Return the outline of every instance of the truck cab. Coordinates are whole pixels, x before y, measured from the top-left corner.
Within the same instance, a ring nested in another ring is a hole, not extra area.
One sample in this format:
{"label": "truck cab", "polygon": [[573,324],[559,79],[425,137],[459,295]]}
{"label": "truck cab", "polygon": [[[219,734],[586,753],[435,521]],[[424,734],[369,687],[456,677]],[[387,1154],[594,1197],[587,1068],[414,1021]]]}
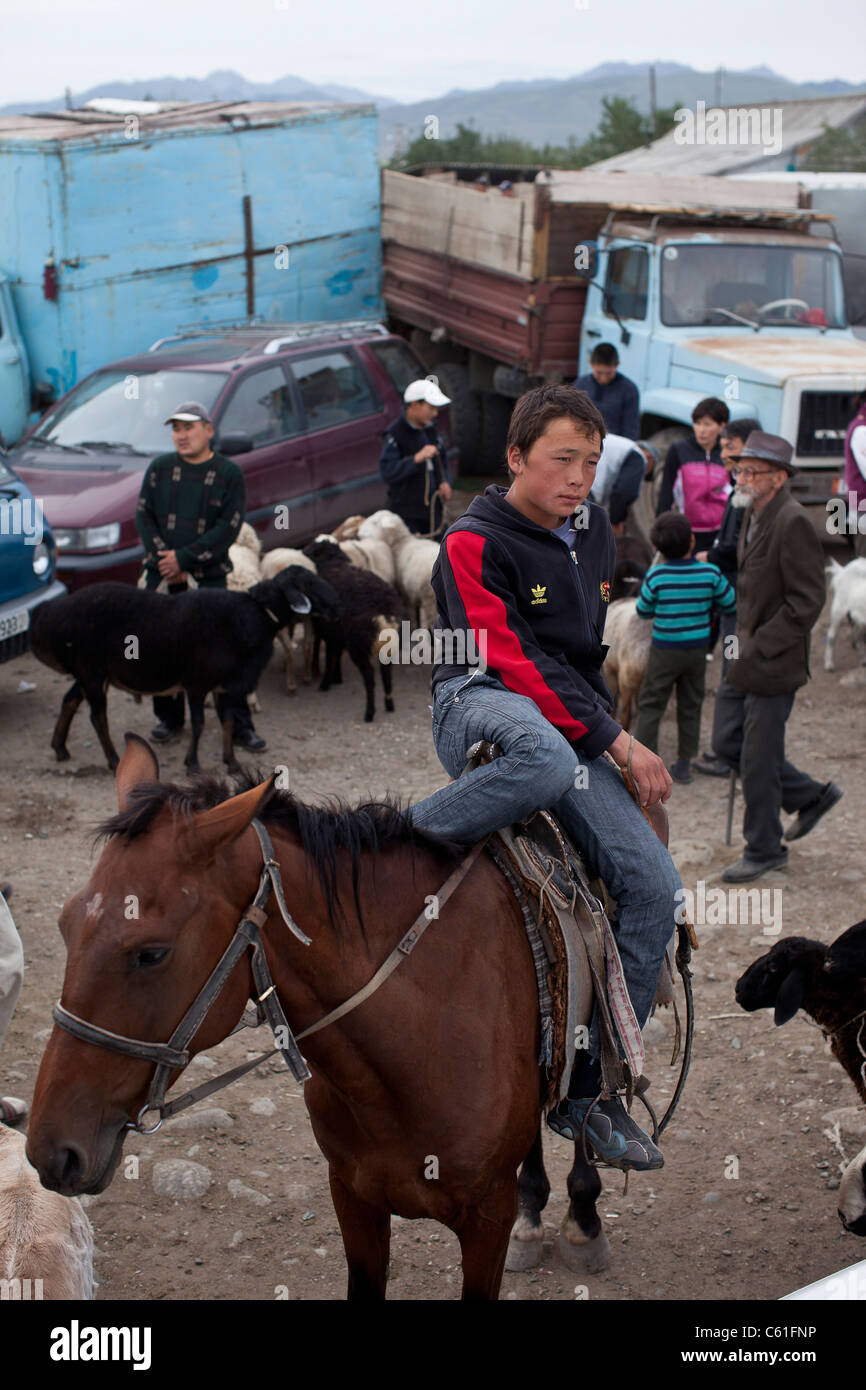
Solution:
{"label": "truck cab", "polygon": [[758,417],[766,431],[784,436],[795,446],[793,491],[803,503],[825,503],[839,472],[853,395],[866,384],[866,345],[853,334],[847,323],[840,249],[825,221],[809,211],[791,211],[783,218],[718,212],[709,218],[612,212],[600,234],[581,327],[580,371],[588,371],[590,353],[599,341],[613,342],[620,356],[620,370],[634,381],[641,393],[642,432],[646,438],[678,424],[687,430],[695,403],[709,395],[725,399],[733,417]]}

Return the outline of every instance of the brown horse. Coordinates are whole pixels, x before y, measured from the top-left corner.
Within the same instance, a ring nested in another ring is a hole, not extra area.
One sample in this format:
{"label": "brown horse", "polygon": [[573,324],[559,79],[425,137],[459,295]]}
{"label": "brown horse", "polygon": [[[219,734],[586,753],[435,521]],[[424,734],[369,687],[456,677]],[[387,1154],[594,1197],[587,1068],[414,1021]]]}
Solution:
{"label": "brown horse", "polygon": [[[99,828],[107,841],[87,886],[65,904],[59,922],[68,953],[62,996],[63,1009],[104,1030],[153,1043],[166,1040],[222,955],[255,892],[263,861],[252,818],[258,817],[273,839],[288,910],[312,942],[307,946],[288,930],[272,899],[260,932],[277,993],[292,1028],[300,1033],[365,985],[461,857],[456,847],[413,830],[398,807],[385,803],[333,810],[305,806],[267,781],[240,791],[204,777],[184,789],[160,782],[157,760],[146,742],[129,734],[117,772],[119,814]],[[364,1004],[311,1037],[303,1050],[313,1074],[304,1092],[316,1140],[328,1160],[330,1185],[348,1262],[348,1297],[384,1298],[389,1260],[390,1215],[436,1219],[455,1232],[462,1248],[463,1298],[496,1299],[518,1204],[517,1169],[533,1150],[537,1171],[540,1098],[538,1003],[533,965],[518,905],[493,863],[482,853],[412,954]],[[114,1052],[54,1027],[40,1065],[26,1150],[45,1186],[67,1195],[104,1191],[118,1165],[125,1135],[147,1100],[154,1063]],[[254,990],[247,954],[242,955],[189,1047],[190,1055],[212,1047],[232,1032]],[[596,1243],[598,1174],[591,1170],[592,1193],[579,1183],[569,1210],[572,1243]]]}

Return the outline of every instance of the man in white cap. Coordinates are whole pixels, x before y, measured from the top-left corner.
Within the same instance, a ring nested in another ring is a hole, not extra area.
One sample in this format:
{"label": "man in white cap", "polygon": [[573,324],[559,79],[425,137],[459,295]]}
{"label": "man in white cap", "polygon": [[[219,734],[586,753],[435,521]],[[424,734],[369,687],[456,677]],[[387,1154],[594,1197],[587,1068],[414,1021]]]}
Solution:
{"label": "man in white cap", "polygon": [[399,418],[391,423],[385,435],[379,464],[381,475],[388,485],[388,507],[403,519],[411,531],[437,537],[442,527],[442,504],[452,496],[445,443],[434,427],[438,409],[450,403],[450,399],[442,393],[435,376],[410,382],[404,393],[405,409]]}
{"label": "man in white cap", "polygon": [[[134,521],[145,549],[144,574],[146,588],[155,590],[164,579],[170,594],[186,591],[190,574],[200,588],[225,588],[232,565],[228,552],[243,523],[246,507],[245,481],[239,466],[212,448],[214,429],[207,409],[198,402],[182,402],[164,423],[171,426],[173,450],[154,459],[145,472]],[[234,701],[222,693],[215,697],[221,720],[229,710],[234,718],[234,745],[258,752],[266,747],[265,741],[255,732],[245,697]],[[184,717],[184,696],[157,695],[152,703],[158,723],[151,733],[152,741],[162,743],[181,733]]]}

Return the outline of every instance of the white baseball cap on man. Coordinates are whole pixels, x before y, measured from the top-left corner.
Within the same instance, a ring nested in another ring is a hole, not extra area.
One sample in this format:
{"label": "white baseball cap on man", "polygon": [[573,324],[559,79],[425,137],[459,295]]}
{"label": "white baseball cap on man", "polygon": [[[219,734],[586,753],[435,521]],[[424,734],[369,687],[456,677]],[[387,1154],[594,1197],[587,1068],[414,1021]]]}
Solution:
{"label": "white baseball cap on man", "polygon": [[407,387],[404,392],[404,402],[408,404],[417,401],[423,401],[432,406],[438,408],[450,404],[450,400],[440,389],[437,378],[432,375],[426,378],[413,381]]}

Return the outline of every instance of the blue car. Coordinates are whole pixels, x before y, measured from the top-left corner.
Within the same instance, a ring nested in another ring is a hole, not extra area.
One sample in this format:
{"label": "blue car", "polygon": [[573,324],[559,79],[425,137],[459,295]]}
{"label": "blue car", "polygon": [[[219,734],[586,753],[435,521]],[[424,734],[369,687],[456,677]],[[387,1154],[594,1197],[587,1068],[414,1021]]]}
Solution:
{"label": "blue car", "polygon": [[0,663],[18,656],[29,650],[29,631],[31,614],[37,606],[66,592],[65,585],[55,579],[56,551],[53,535],[42,515],[42,509],[28,488],[8,464],[5,454],[0,449]]}

